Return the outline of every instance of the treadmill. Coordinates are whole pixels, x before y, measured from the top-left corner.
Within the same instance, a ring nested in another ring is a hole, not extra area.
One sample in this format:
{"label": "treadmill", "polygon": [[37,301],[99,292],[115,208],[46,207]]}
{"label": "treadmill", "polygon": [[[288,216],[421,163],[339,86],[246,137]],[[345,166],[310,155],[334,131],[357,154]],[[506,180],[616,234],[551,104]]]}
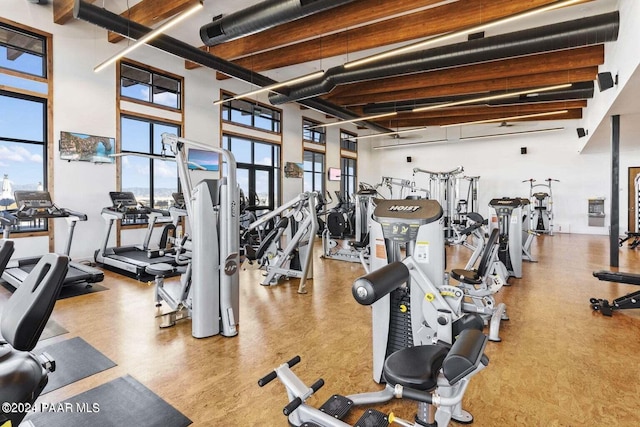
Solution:
{"label": "treadmill", "polygon": [[[102,247],[95,252],[95,261],[105,267],[135,278],[141,282],[151,277],[145,271],[146,267],[153,264],[165,263],[176,265],[175,257],[171,249],[166,249],[167,236],[166,227],[158,248],[150,248],[150,241],[155,225],[159,223],[168,222],[167,226],[175,228],[171,223],[171,218],[168,211],[147,207],[139,204],[132,192],[109,192],[113,206],[103,208],[101,214],[107,223],[106,231]],[[148,219],[147,231],[142,245],[135,245],[115,247],[109,247],[109,238],[115,221],[127,222],[139,219]]]}
{"label": "treadmill", "polygon": [[[87,220],[86,214],[59,207],[54,204],[48,191],[15,191],[14,196],[18,209],[12,213],[17,224],[27,221],[31,222],[50,219],[63,218],[67,221],[69,230],[64,255],[69,255],[76,223]],[[19,287],[39,261],[42,256],[22,258],[9,261],[2,275],[3,279],[15,288]],[[89,266],[71,261],[63,286],[85,283],[88,287],[93,283],[101,282],[104,278],[104,272]],[[4,230],[7,237],[9,228],[5,226]]]}

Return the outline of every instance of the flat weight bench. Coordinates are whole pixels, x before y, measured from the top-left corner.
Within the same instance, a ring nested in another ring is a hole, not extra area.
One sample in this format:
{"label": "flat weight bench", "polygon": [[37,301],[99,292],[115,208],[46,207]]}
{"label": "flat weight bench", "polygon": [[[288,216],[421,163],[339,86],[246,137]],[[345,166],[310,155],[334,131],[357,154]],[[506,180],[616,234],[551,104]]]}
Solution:
{"label": "flat weight bench", "polygon": [[[622,296],[615,299],[611,302],[605,299],[591,298],[590,302],[592,310],[600,312],[606,316],[612,316],[613,312],[619,310],[640,308],[640,291],[636,291]],[[599,271],[593,272],[593,276],[602,281],[606,281],[636,285],[640,286],[640,274],[627,273],[607,271]]]}

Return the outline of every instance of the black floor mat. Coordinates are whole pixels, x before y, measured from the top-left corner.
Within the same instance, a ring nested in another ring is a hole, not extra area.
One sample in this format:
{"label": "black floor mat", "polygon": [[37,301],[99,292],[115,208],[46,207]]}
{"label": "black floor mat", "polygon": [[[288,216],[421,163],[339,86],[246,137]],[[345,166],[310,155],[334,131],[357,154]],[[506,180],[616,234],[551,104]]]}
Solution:
{"label": "black floor mat", "polygon": [[80,283],[78,284],[67,285],[62,288],[60,293],[58,299],[64,299],[82,295],[104,291],[110,289],[106,287],[95,283],[88,286],[86,283]]}
{"label": "black floor mat", "polygon": [[117,365],[81,338],[76,337],[67,340],[44,346],[40,344],[33,350],[35,354],[46,352],[52,356],[56,363],[56,371],[49,374],[49,381],[42,394],[46,393],[115,366]]}
{"label": "black floor mat", "polygon": [[[125,426],[148,427],[186,427],[193,423],[189,419],[131,376],[127,375],[116,379],[56,404],[61,408],[71,408],[60,412],[44,412],[31,414],[27,419],[31,421],[35,427],[118,427]],[[48,410],[43,404],[43,409]]]}
{"label": "black floor mat", "polygon": [[39,341],[43,341],[43,340],[67,333],[69,331],[52,319],[49,319],[45,326],[45,327],[40,337]]}

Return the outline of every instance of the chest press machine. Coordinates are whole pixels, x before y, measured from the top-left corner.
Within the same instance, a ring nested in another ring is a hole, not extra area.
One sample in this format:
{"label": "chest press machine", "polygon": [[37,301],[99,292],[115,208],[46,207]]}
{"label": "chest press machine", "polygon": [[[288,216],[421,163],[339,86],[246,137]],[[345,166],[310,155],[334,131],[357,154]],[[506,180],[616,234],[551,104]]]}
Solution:
{"label": "chest press machine", "polygon": [[[261,217],[247,227],[247,231],[257,229],[272,219],[279,218],[274,228],[263,240],[256,251],[251,245],[245,245],[245,253],[249,262],[257,261],[260,266],[266,273],[261,285],[276,285],[280,280],[292,277],[300,279],[298,293],[306,293],[306,280],[313,277],[313,241],[318,229],[316,206],[317,192],[304,192],[273,211]],[[284,249],[281,244],[281,240],[288,229],[291,235]]]}

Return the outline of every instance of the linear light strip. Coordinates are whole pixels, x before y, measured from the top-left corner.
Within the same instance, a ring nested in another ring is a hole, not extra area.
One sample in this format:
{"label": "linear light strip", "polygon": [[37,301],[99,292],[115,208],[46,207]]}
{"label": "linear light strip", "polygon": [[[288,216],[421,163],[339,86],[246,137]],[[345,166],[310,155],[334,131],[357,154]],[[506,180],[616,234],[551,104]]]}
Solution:
{"label": "linear light strip", "polygon": [[387,113],[383,113],[376,115],[361,117],[347,120],[343,120],[336,122],[322,124],[318,124],[313,126],[308,127],[305,129],[312,129],[322,127],[329,127],[348,123],[352,123],[362,121],[372,120],[387,117],[394,116],[398,114],[397,112],[389,112]]}
{"label": "linear light strip", "polygon": [[201,9],[205,6],[200,2],[177,16],[166,22],[156,29],[150,32],[122,51],[103,62],[94,68],[94,72],[99,72],[108,66],[131,52],[140,46],[150,41],[177,24]]}
{"label": "linear light strip", "polygon": [[481,102],[501,99],[523,95],[531,95],[543,92],[567,88],[573,85],[569,83],[567,84],[557,85],[538,88],[521,91],[507,93],[476,98],[433,105],[415,108],[412,111],[413,113],[434,110],[449,107]]}
{"label": "linear light strip", "polygon": [[213,103],[215,105],[219,105],[231,101],[239,99],[247,98],[260,93],[268,91],[272,91],[279,88],[292,85],[320,77],[324,74],[324,69],[316,72],[285,81],[276,83],[248,92],[241,94],[236,95],[232,97],[218,100]]}
{"label": "linear light strip", "polygon": [[563,127],[555,127],[557,128],[552,128],[535,130],[531,130],[514,132],[502,134],[479,135],[477,136],[460,137],[459,140],[467,140],[484,139],[497,137],[525,135],[541,133],[546,133],[558,131],[566,129]]}
{"label": "linear light strip", "polygon": [[[554,132],[566,129],[563,127],[556,127],[554,128],[522,131],[499,134],[479,135],[477,136],[461,137],[457,140],[461,141],[465,141],[479,139],[483,139],[503,137],[536,134]],[[456,140],[440,139],[438,140],[414,142],[395,144],[384,145],[373,147],[373,149],[378,150],[398,148],[406,147],[416,145],[424,145],[437,143],[450,142],[455,143]]]}
{"label": "linear light strip", "polygon": [[344,66],[347,69],[375,61],[395,56],[404,53],[424,48],[430,45],[456,37],[482,31],[493,27],[533,16],[540,13],[586,1],[584,0],[564,0],[549,5],[543,6],[530,10],[475,26],[430,38],[421,42],[416,43],[357,60],[345,63]]}
{"label": "linear light strip", "polygon": [[373,134],[368,135],[360,136],[353,138],[352,139],[360,140],[365,139],[383,136],[397,135],[402,134],[415,132],[422,131],[426,130],[428,128],[425,126],[423,127],[413,129],[398,131],[394,131],[390,132]]}
{"label": "linear light strip", "polygon": [[515,116],[492,119],[458,123],[439,126],[442,128],[446,128],[455,126],[459,126],[488,123],[508,121],[522,119],[540,117],[556,115],[568,113],[568,110],[564,109],[566,110],[561,110],[548,112],[531,114]]}

